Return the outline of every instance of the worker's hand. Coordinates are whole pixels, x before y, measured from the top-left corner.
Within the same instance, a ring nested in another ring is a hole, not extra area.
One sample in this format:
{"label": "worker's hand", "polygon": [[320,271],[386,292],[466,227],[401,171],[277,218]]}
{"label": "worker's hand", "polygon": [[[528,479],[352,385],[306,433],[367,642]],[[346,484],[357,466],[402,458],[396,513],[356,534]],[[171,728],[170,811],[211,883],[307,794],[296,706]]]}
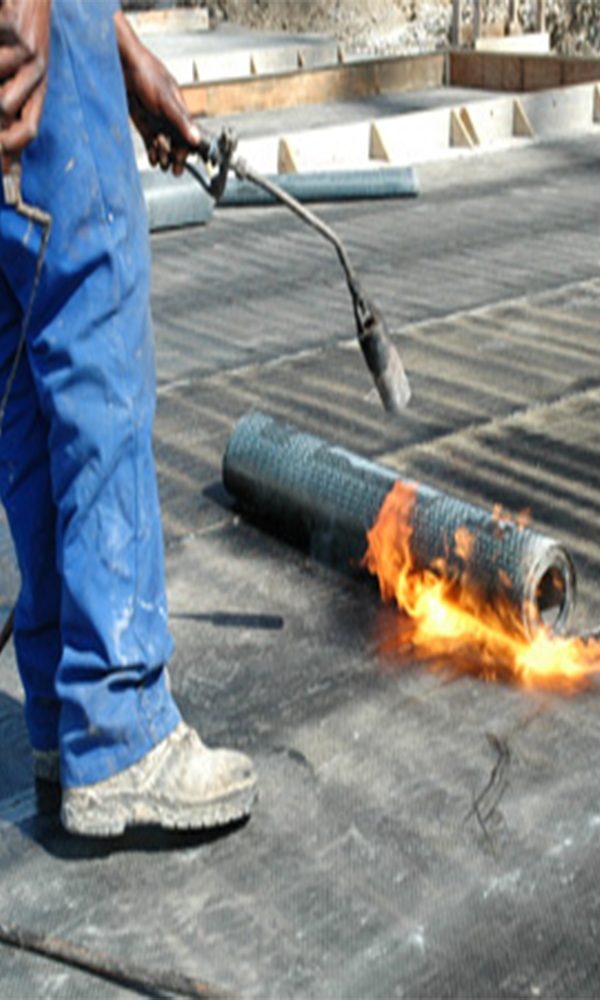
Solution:
{"label": "worker's hand", "polygon": [[186,158],[191,151],[197,148],[201,140],[201,133],[189,115],[179,86],[165,67],[140,41],[120,10],[114,17],[121,62],[128,96],[130,114],[145,143],[150,163],[154,166],[159,164],[165,171],[172,167],[174,175],[180,175],[183,171]]}
{"label": "worker's hand", "polygon": [[0,0],[0,108],[0,145],[2,152],[13,155],[18,153],[35,138],[38,132],[47,86],[49,52],[51,0]]}

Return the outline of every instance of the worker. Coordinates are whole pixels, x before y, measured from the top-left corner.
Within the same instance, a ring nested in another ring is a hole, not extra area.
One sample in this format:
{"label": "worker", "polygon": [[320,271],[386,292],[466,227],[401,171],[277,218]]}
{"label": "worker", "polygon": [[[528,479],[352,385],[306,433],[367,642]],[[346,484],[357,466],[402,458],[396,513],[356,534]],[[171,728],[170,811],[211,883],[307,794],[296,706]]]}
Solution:
{"label": "worker", "polygon": [[[4,169],[20,157],[22,201],[51,214],[52,225],[29,321],[26,344],[9,390],[0,435],[0,495],[7,513],[22,578],[14,622],[14,645],[25,694],[25,712],[37,778],[61,780],[62,823],[72,833],[95,836],[118,835],[128,826],[144,823],[171,828],[209,828],[248,816],[256,793],[256,774],[249,758],[232,750],[209,750],[182,719],[167,684],[166,667],[173,648],[167,621],[161,523],[151,440],[155,400],[153,343],[149,305],[149,243],[143,201],[131,138],[129,112],[145,141],[150,162],[181,173],[186,155],[201,140],[174,79],[137,37],[118,5],[109,0],[0,0],[0,143]],[[15,211],[0,192],[0,400],[5,393],[34,285],[43,236],[42,227]]]}

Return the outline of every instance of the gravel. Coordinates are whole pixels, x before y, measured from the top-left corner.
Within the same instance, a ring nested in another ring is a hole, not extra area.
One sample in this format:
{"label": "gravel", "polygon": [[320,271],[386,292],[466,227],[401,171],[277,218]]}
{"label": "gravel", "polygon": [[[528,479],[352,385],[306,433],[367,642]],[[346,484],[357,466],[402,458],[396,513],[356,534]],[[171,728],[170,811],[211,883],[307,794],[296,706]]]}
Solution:
{"label": "gravel", "polygon": [[[174,6],[207,7],[212,26],[224,21],[255,29],[334,35],[347,54],[391,55],[431,51],[444,48],[451,42],[452,0],[124,0],[125,10]],[[547,0],[547,24],[552,48],[561,54],[596,54],[600,49],[600,0]],[[509,0],[481,0],[483,24],[495,26],[495,32],[502,33],[506,27]],[[535,12],[538,0],[514,0],[522,30],[532,30],[535,25]],[[463,23],[468,28],[473,19],[473,0],[463,0]]]}

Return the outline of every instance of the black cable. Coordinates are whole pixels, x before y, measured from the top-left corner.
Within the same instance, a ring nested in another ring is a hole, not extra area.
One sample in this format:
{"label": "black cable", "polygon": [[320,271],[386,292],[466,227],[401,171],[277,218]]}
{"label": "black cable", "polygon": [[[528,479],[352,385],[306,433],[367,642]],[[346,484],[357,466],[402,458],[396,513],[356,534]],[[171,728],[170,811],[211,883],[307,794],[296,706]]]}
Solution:
{"label": "black cable", "polygon": [[53,936],[38,934],[30,930],[12,925],[0,923],[0,943],[42,956],[107,980],[122,984],[150,996],[168,994],[204,1000],[233,1000],[232,994],[208,983],[198,981],[174,970],[152,970],[130,962],[122,962],[111,957]]}
{"label": "black cable", "polygon": [[33,284],[27,307],[24,315],[17,347],[0,405],[0,437],[2,433],[6,410],[20,361],[25,348],[27,335],[40,280],[47,247],[50,237],[52,225],[52,218],[49,214],[36,207],[26,204],[22,199],[19,186],[17,199],[12,207],[15,211],[26,219],[41,226],[42,230],[42,238],[38,254]]}

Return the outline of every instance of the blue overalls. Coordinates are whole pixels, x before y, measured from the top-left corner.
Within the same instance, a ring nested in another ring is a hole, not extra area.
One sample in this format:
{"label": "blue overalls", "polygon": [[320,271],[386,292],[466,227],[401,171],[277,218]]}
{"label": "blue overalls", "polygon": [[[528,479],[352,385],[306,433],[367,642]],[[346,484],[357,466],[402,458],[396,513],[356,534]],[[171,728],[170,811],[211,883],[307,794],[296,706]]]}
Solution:
{"label": "blue overalls", "polygon": [[[53,0],[49,84],[39,135],[23,153],[23,200],[52,213],[53,224],[27,341],[0,433],[0,495],[8,515],[22,580],[15,616],[14,641],[25,694],[27,724],[34,749],[61,749],[61,777],[64,787],[98,782],[136,762],[175,728],[181,718],[167,690],[164,667],[173,649],[167,622],[161,523],[151,442],[155,400],[153,340],[149,306],[149,246],[144,208],[131,141],[126,100],[114,32],[112,3],[83,0]],[[29,299],[41,237],[40,230],[0,202],[0,398],[19,340],[23,312]]]}

